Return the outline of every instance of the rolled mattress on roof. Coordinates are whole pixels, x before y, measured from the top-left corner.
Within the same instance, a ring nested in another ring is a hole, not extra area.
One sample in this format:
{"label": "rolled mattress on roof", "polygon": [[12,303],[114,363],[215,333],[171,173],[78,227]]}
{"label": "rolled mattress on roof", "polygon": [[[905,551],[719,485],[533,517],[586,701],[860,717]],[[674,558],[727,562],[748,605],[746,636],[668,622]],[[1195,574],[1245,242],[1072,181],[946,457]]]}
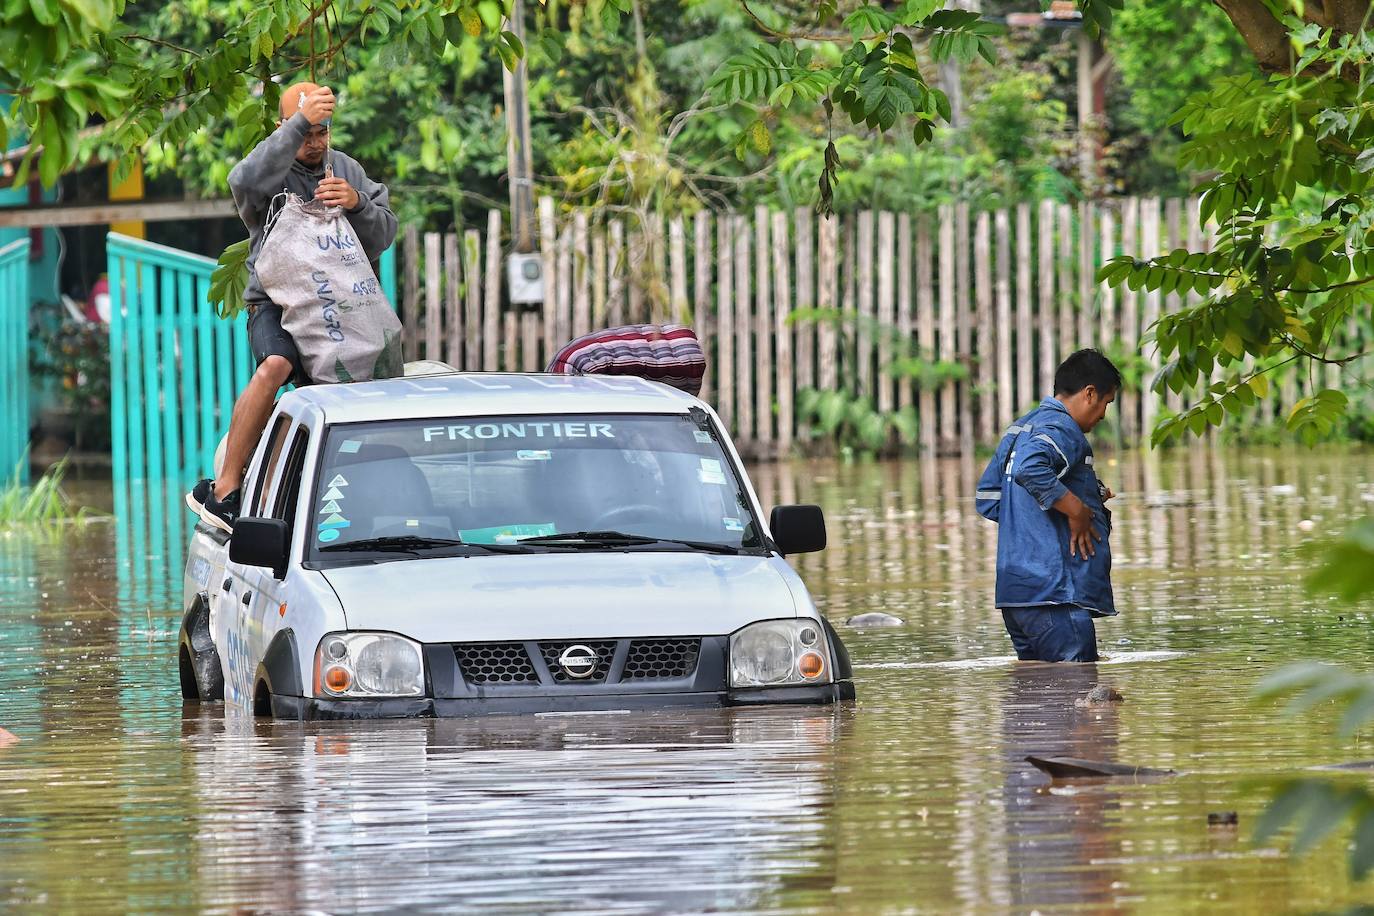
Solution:
{"label": "rolled mattress on roof", "polygon": [[557,352],[546,371],[552,373],[578,375],[629,375],[667,384],[695,396],[700,392],[705,369],[705,356],[698,339],[692,329],[677,325],[642,324],[603,329],[573,340]]}

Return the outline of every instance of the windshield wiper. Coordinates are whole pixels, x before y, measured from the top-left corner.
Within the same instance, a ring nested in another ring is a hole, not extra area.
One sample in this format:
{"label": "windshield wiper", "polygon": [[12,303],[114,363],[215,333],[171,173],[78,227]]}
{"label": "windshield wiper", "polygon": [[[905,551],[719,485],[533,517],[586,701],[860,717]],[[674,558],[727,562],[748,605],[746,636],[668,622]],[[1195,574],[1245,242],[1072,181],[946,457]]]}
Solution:
{"label": "windshield wiper", "polygon": [[562,545],[592,548],[634,547],[661,544],[674,544],[705,552],[728,554],[737,554],[740,550],[731,546],[717,543],[656,537],[612,531],[581,531],[521,538],[518,543],[522,545]]}
{"label": "windshield wiper", "polygon": [[321,552],[332,551],[342,552],[348,551],[407,552],[448,547],[474,548],[493,553],[525,553],[518,545],[498,545],[466,542],[460,539],[430,537],[414,535],[396,535],[370,538],[318,547]]}
{"label": "windshield wiper", "polygon": [[517,542],[522,545],[555,545],[570,544],[574,546],[584,545],[593,546],[624,546],[654,543],[657,538],[612,531],[579,531],[545,535],[538,535],[519,538]]}

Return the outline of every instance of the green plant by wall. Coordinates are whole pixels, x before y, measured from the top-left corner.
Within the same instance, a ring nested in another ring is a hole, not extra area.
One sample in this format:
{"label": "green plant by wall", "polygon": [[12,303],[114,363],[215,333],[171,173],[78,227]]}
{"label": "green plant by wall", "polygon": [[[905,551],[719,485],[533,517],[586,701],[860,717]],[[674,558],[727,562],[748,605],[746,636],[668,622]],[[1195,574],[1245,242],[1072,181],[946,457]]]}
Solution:
{"label": "green plant by wall", "polygon": [[[8,527],[49,525],[66,522],[89,520],[95,516],[88,508],[75,508],[60,487],[68,467],[68,459],[64,458],[48,469],[38,481],[31,485],[11,484],[0,490],[0,523]],[[26,453],[20,462],[28,462]],[[16,471],[11,480],[19,479]]]}
{"label": "green plant by wall", "polygon": [[[916,442],[919,420],[914,406],[885,411],[877,410],[872,398],[859,391],[859,376],[853,365],[842,365],[842,387],[836,390],[803,389],[798,394],[798,413],[803,423],[809,424],[812,439],[826,439],[845,457],[891,454]],[[795,310],[787,319],[793,324],[804,322],[832,325],[837,331],[839,352],[854,355],[859,332],[864,331],[871,340],[887,342],[893,355],[885,365],[878,367],[881,373],[920,388],[936,388],[968,377],[968,366],[953,361],[937,360],[917,349],[913,341],[896,328],[869,317],[838,309],[813,308]],[[871,354],[857,354],[859,359],[869,359]]]}
{"label": "green plant by wall", "polygon": [[846,460],[858,456],[873,456],[894,452],[898,445],[909,445],[915,442],[918,422],[914,407],[893,411],[878,411],[870,399],[845,390],[822,390],[807,388],[798,392],[798,411],[801,418],[811,426],[811,437],[828,440]]}

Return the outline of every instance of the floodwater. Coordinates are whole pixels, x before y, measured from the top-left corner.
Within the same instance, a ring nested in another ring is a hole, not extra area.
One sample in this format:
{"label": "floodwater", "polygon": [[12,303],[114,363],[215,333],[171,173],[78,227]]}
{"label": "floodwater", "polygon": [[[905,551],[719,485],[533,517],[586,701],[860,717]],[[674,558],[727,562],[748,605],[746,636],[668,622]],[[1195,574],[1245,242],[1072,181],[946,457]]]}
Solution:
{"label": "floodwater", "polygon": [[[1374,882],[1350,883],[1340,839],[1293,860],[1283,840],[1256,847],[1249,835],[1264,801],[1261,783],[1314,765],[1374,757],[1370,734],[1338,740],[1328,711],[1295,722],[1249,699],[1255,681],[1281,664],[1311,656],[1368,668],[1374,645],[1370,605],[1341,608],[1300,588],[1311,545],[1374,507],[1369,452],[1241,451],[1211,446],[1159,456],[1126,453],[1100,458],[1103,478],[1118,491],[1113,537],[1119,617],[1098,625],[1105,664],[1056,666],[1014,663],[991,600],[995,529],[972,513],[973,466],[955,461],[854,464],[795,462],[753,469],[764,504],[813,500],[826,508],[832,548],[797,562],[821,607],[837,622],[855,661],[859,700],[852,707],[315,725],[261,722],[180,702],[174,662],[182,552],[188,519],[175,492],[157,493],[157,511],[59,536],[0,535],[0,724],[23,740],[0,751],[0,909],[19,911],[296,911],[899,912],[1309,912],[1374,899]],[[1179,770],[1174,778],[1053,784],[1023,760],[1028,754],[1077,756]],[[1073,700],[1101,681],[1126,695],[1122,706],[1081,709]],[[904,626],[862,632],[841,623],[872,610],[899,616]],[[1208,812],[1237,811],[1240,828],[1208,828]],[[90,502],[111,502],[106,487],[87,483],[75,489]]]}

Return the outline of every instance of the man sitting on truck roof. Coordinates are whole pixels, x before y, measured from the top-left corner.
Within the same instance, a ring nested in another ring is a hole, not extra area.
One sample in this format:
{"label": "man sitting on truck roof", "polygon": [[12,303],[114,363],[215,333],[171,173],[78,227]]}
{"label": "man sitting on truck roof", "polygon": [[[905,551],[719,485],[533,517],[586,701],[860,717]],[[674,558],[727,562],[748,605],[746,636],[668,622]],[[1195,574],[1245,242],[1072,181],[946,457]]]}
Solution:
{"label": "man sitting on truck roof", "polygon": [[294,340],[281,326],[282,308],[268,299],[254,270],[277,195],[285,191],[343,208],[368,258],[375,260],[394,241],[398,221],[389,207],[388,187],[370,179],[355,159],[329,147],[329,130],[337,99],[330,88],[303,81],[290,87],[281,94],[279,127],[230,172],[228,180],[235,204],[250,235],[249,279],[244,295],[251,349],[258,365],[254,375],[237,399],[230,423],[223,462],[215,478],[200,480],[187,497],[187,505],[209,524],[230,532],[239,511],[241,487],[245,466],[270,417],[277,391],[292,379],[298,386],[310,383]]}

